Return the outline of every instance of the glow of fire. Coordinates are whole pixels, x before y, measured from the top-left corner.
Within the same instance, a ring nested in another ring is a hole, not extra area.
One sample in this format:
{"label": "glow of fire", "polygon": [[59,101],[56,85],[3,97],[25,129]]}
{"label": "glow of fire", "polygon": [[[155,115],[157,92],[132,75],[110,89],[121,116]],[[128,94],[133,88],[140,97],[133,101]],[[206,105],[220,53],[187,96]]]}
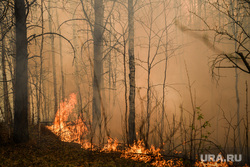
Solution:
{"label": "glow of fire", "polygon": [[118,151],[117,147],[118,145],[118,140],[116,140],[118,139],[114,140],[111,138],[108,139],[108,144],[104,145],[103,149],[100,151],[105,152],[111,152]]}
{"label": "glow of fire", "polygon": [[208,162],[198,161],[195,163],[195,167],[228,167],[229,165],[225,162],[214,162],[212,161]]}
{"label": "glow of fire", "polygon": [[[65,99],[65,101],[60,103],[60,107],[57,112],[52,126],[48,126],[48,130],[49,129],[55,134],[60,137],[61,141],[68,142],[73,142],[81,145],[82,147],[83,148],[88,149],[92,147],[91,142],[90,144],[87,140],[83,140],[83,135],[87,133],[88,131],[87,127],[83,120],[82,121],[81,117],[77,118],[77,114],[73,111],[77,102],[76,94],[72,93],[70,96],[69,100]],[[69,121],[69,116],[71,116],[76,119],[73,121]]]}
{"label": "glow of fire", "polygon": [[161,151],[159,148],[157,149],[153,146],[152,145],[150,149],[146,149],[144,144],[142,140],[137,141],[139,142],[132,144],[134,145],[127,149],[126,149],[124,154],[121,155],[121,157],[123,157],[127,159],[131,159],[135,161],[142,161],[146,163],[151,162],[152,165],[157,166],[165,166],[167,165],[167,161],[163,159],[163,158],[160,152]]}
{"label": "glow of fire", "polygon": [[[83,149],[90,149],[94,150],[92,144],[85,139],[82,138],[88,133],[88,129],[83,119],[80,117],[77,118],[77,114],[73,110],[77,102],[76,94],[72,93],[68,101],[67,98],[65,101],[60,103],[60,107],[57,112],[54,120],[53,125],[46,127],[50,130],[55,134],[60,137],[61,141],[68,142],[72,142],[80,144]],[[146,163],[150,163],[154,166],[172,166],[179,167],[183,166],[183,161],[177,159],[164,160],[159,148],[157,149],[152,145],[150,149],[146,149],[144,144],[142,140],[140,140],[136,143],[135,143],[130,147],[126,149],[121,156],[127,159],[131,159],[135,161],[142,161]],[[109,138],[108,141],[100,151],[103,152],[113,152],[118,151],[123,152],[120,150],[118,150],[118,140],[114,140],[111,138]],[[227,167],[228,165],[227,163],[222,161],[220,162],[207,162],[197,161],[195,164],[196,167]],[[76,119],[72,121],[69,121],[69,116]],[[174,154],[179,154],[182,153],[175,150]]]}

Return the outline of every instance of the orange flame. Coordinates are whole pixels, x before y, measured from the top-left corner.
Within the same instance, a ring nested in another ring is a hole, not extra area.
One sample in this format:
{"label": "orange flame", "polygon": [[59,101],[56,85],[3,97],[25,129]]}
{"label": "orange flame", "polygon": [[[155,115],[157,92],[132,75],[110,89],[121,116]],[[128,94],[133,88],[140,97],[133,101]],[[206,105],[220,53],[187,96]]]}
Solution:
{"label": "orange flame", "polygon": [[55,116],[55,119],[53,125],[48,127],[53,133],[60,137],[62,141],[68,142],[72,142],[76,143],[81,144],[83,148],[87,149],[91,148],[91,144],[86,140],[82,140],[83,136],[82,135],[86,134],[88,131],[87,127],[83,120],[79,117],[79,118],[73,121],[67,122],[69,118],[69,116],[71,116],[75,118],[77,117],[75,112],[73,112],[73,108],[74,109],[76,104],[77,104],[76,94],[72,93],[69,100],[65,99],[65,101],[60,103],[60,107]]}
{"label": "orange flame", "polygon": [[117,148],[118,144],[118,140],[116,140],[118,139],[114,140],[111,138],[108,139],[108,144],[105,144],[103,149],[100,151],[107,152],[111,152],[118,151]]}
{"label": "orange flame", "polygon": [[[84,135],[88,134],[88,129],[83,119],[77,116],[76,112],[72,111],[77,103],[76,94],[72,93],[70,96],[69,100],[65,99],[65,101],[60,103],[60,107],[55,116],[55,119],[52,126],[47,126],[53,133],[60,137],[61,140],[67,142],[72,142],[80,144],[83,149],[90,149],[94,150],[93,145],[85,139],[84,140]],[[152,145],[150,149],[146,149],[144,144],[142,140],[137,141],[139,142],[133,144],[133,146],[129,147],[125,151],[121,156],[127,159],[131,159],[135,161],[142,161],[146,163],[150,163],[154,166],[172,166],[179,167],[183,166],[183,161],[179,159],[164,160],[159,148],[157,149]],[[121,151],[117,148],[118,146],[118,141],[111,138],[109,138],[108,141],[100,151],[103,152],[108,152]],[[229,165],[225,162],[210,162],[204,163],[206,162],[197,161],[194,166],[201,167],[211,167],[215,166],[222,167]],[[178,154],[182,153],[175,150],[173,153]],[[72,121],[69,120],[69,117],[74,120]]]}
{"label": "orange flame", "polygon": [[215,162],[211,161],[209,162],[197,161],[195,164],[196,167],[228,167],[229,165],[225,162]]}
{"label": "orange flame", "polygon": [[163,159],[163,158],[160,152],[161,151],[159,148],[157,149],[153,146],[152,145],[150,149],[146,149],[144,144],[142,140],[137,141],[139,142],[133,144],[133,146],[132,146],[126,150],[125,149],[125,153],[120,156],[123,157],[127,159],[129,158],[136,161],[142,161],[146,163],[151,162],[151,165],[158,166],[165,166],[167,165],[167,161]]}

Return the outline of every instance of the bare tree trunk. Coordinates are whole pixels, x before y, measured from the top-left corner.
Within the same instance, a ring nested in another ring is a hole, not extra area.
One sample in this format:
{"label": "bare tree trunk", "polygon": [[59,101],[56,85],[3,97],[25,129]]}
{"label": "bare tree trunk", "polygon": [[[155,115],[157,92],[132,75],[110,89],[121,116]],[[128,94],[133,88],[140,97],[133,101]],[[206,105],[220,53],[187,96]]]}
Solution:
{"label": "bare tree trunk", "polygon": [[248,165],[250,162],[249,147],[249,134],[248,136],[249,132],[249,126],[248,111],[248,84],[246,80],[246,134],[245,132],[246,138],[246,154],[247,158],[246,158]]}
{"label": "bare tree trunk", "polygon": [[40,133],[41,135],[40,130],[41,130],[40,126],[40,122],[41,100],[42,89],[43,81],[43,51],[44,35],[43,37],[44,29],[44,25],[43,8],[43,0],[41,0],[41,10],[42,14],[41,12],[42,29],[42,37],[41,41],[40,54],[40,71],[39,86],[38,84],[39,89],[39,93],[37,103],[37,110],[38,110],[37,114],[38,120],[37,120],[38,122],[38,126],[39,140],[40,142]]}
{"label": "bare tree trunk", "polygon": [[[104,10],[103,0],[95,0],[95,6],[94,4],[95,14],[94,34],[94,69],[93,88],[93,106],[92,108],[93,116],[92,120],[93,124],[93,130],[95,134],[96,130],[99,131],[99,136],[101,133],[101,94],[103,79],[102,75],[103,69],[102,57],[103,53],[103,34],[104,30],[103,26]],[[99,137],[99,143],[100,141],[100,135]]]}
{"label": "bare tree trunk", "polygon": [[[56,114],[58,107],[57,89],[57,80],[56,71],[55,54],[54,37],[53,33],[50,37],[51,39],[51,46],[52,56],[52,60],[53,76],[53,80],[54,96],[54,114]],[[50,32],[53,32],[52,27],[52,15],[51,4],[51,0],[49,0],[48,4],[49,12],[49,28]]]}
{"label": "bare tree trunk", "polygon": [[29,124],[34,125],[34,119],[35,107],[33,94],[34,92],[32,89],[32,84],[31,81],[29,85],[30,85],[29,89],[30,89],[29,93],[30,93],[29,97],[30,95],[30,104],[32,107],[31,108],[31,112],[28,119],[29,120]]}
{"label": "bare tree trunk", "polygon": [[[166,11],[164,13],[165,25],[165,29],[166,39],[165,43],[166,41],[165,48],[165,66],[164,73],[163,86],[162,90],[163,89],[162,106],[161,123],[161,136],[162,134],[161,141],[161,148],[163,148],[163,144],[164,130],[164,125],[165,109],[165,94],[166,78],[167,69],[168,55],[168,37],[167,22],[167,18]],[[164,0],[164,10],[166,10],[166,2]]]}
{"label": "bare tree trunk", "polygon": [[128,50],[129,54],[129,72],[130,70],[129,79],[129,84],[130,88],[129,93],[129,134],[129,144],[134,144],[132,143],[136,140],[135,121],[135,67],[134,48],[134,7],[133,0],[128,0],[128,21],[129,33],[128,37],[129,41],[129,46]]}
{"label": "bare tree trunk", "polygon": [[[190,12],[189,14],[189,20],[188,24],[189,26],[192,25],[193,21],[193,16]],[[194,4],[193,0],[189,0],[189,10],[192,11],[193,11],[193,2]]]}
{"label": "bare tree trunk", "polygon": [[189,156],[190,154],[190,159],[193,163],[194,162],[195,154],[195,134],[196,128],[195,130],[196,124],[196,107],[195,100],[193,96],[191,83],[188,71],[186,64],[185,63],[187,76],[188,82],[188,87],[190,99],[191,104],[193,112],[192,110],[192,117],[190,131],[190,151]]}
{"label": "bare tree trunk", "polygon": [[[110,106],[111,90],[111,82],[112,70],[112,66],[111,57],[112,51],[110,51],[110,53],[108,55],[108,63],[109,79],[108,83],[109,87],[108,85],[109,89],[108,92],[109,96],[108,101],[108,111],[110,111]],[[110,30],[109,36],[109,41],[110,39],[109,43],[111,48],[112,44],[112,27],[111,29],[112,25],[112,16],[110,16],[110,20],[109,25],[110,23],[110,28],[109,32]]]}
{"label": "bare tree trunk", "polygon": [[[77,38],[76,31],[76,25],[77,24],[73,23],[73,43],[75,47],[75,51],[76,55],[74,59],[75,75],[75,82],[78,94],[77,92],[77,102],[78,100],[77,109],[79,115],[82,109],[82,100],[81,91],[79,79],[79,59],[80,61],[79,57],[78,46],[76,38]],[[75,18],[75,12],[73,15],[73,18]]]}
{"label": "bare tree trunk", "polygon": [[[239,91],[238,84],[239,76],[237,68],[235,68],[235,90],[236,96],[237,110],[236,108],[237,116],[237,130],[238,134],[239,148],[239,152],[242,152],[242,147],[240,131],[240,104]],[[238,20],[237,16],[235,16],[234,12],[236,11],[234,10],[240,10],[236,8],[238,8],[238,2],[233,2],[235,1],[230,0],[230,6],[231,12],[230,10],[232,17],[236,17],[235,19],[236,21]],[[234,21],[231,25],[231,28],[234,35],[237,40],[237,38],[238,30],[235,22]],[[235,53],[237,50],[237,42],[235,42]],[[236,62],[237,64],[237,60],[236,58]],[[233,4],[236,3],[235,5]]]}
{"label": "bare tree trunk", "polygon": [[150,79],[151,75],[151,64],[150,59],[151,45],[151,41],[152,25],[152,12],[151,14],[150,26],[149,39],[148,50],[147,65],[148,67],[147,72],[148,76],[147,81],[147,100],[146,117],[146,130],[145,139],[144,143],[145,141],[145,146],[148,148],[149,129],[150,127],[150,120],[151,104],[151,87],[150,83],[151,77]]}
{"label": "bare tree trunk", "polygon": [[222,22],[221,19],[222,21],[220,9],[220,4],[218,0],[218,4],[217,2],[218,6],[217,5],[218,10],[218,14],[219,24],[218,22],[219,26],[220,28],[222,23],[220,22]]}
{"label": "bare tree trunk", "polygon": [[[4,115],[5,113],[4,117],[6,124],[8,124],[10,126],[12,118],[11,117],[12,113],[11,115],[11,108],[9,99],[8,84],[6,72],[6,68],[5,61],[6,63],[5,56],[6,56],[5,53],[5,40],[3,37],[2,42],[2,67],[3,83],[4,100]],[[3,28],[1,23],[1,31],[3,35]]]}
{"label": "bare tree trunk", "polygon": [[197,4],[198,8],[197,10],[198,12],[198,16],[202,17],[201,14],[202,14],[201,10],[202,8],[202,4],[201,0],[197,0]]}
{"label": "bare tree trunk", "polygon": [[126,141],[128,145],[129,142],[128,133],[128,106],[127,102],[128,104],[127,99],[128,101],[127,96],[127,75],[126,60],[126,41],[124,38],[124,49],[123,58],[124,74],[124,83],[125,89],[124,87],[125,91],[125,143]]}
{"label": "bare tree trunk", "polygon": [[[63,61],[62,46],[62,40],[60,36],[59,41],[59,45],[60,55],[60,59],[61,75],[61,83],[62,81],[61,85],[62,87],[61,86],[62,92],[62,100],[66,99],[65,98],[65,80],[63,66]],[[58,9],[56,11],[57,21],[57,25],[59,26],[59,22]],[[61,29],[59,28],[59,34],[61,34]]]}
{"label": "bare tree trunk", "polygon": [[26,16],[26,11],[25,4],[24,0],[17,0],[19,1],[15,1],[15,8],[16,30],[16,71],[15,86],[14,115],[14,127],[13,140],[17,143],[27,142],[29,140],[28,123],[28,69],[27,71],[28,64],[27,43],[27,39]]}

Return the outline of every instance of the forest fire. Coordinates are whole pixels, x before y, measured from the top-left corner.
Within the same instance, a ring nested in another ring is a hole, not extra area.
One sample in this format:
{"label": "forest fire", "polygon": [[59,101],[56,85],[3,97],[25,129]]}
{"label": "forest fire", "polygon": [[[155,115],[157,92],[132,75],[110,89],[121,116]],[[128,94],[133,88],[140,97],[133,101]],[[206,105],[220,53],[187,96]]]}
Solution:
{"label": "forest fire", "polygon": [[[94,146],[85,139],[83,141],[84,135],[88,134],[88,129],[82,118],[77,116],[77,115],[73,110],[77,103],[76,94],[72,93],[68,101],[67,98],[65,101],[60,103],[60,107],[55,115],[55,119],[53,125],[48,127],[53,133],[60,137],[61,140],[65,142],[73,142],[81,145],[85,149],[90,149]],[[163,159],[159,148],[157,149],[152,145],[150,149],[146,149],[142,140],[140,140],[132,146],[126,149],[124,154],[120,157],[129,158],[136,161],[142,161],[146,163],[151,162],[152,165],[159,166],[164,166],[168,163]],[[108,141],[100,151],[103,152],[108,152],[121,151],[117,149],[118,145],[118,141],[111,138],[109,138]],[[68,120],[72,118],[72,121]]]}
{"label": "forest fire", "polygon": [[0,166],[152,166],[244,166],[250,165],[250,60],[250,0],[119,0],[78,0],[74,1],[38,0],[0,0],[0,92],[1,96],[0,111]]}
{"label": "forest fire", "polygon": [[[71,142],[75,143],[80,144],[83,149],[92,149],[93,151],[93,146],[88,140],[83,138],[87,135],[88,131],[89,132],[87,127],[82,117],[77,115],[74,111],[75,106],[77,102],[76,94],[72,93],[69,99],[65,99],[65,101],[60,103],[60,107],[56,113],[53,125],[49,126],[48,125],[48,129],[58,136],[59,136],[61,141],[67,142]],[[151,149],[146,149],[144,142],[140,140],[136,142],[131,146],[127,148],[123,151],[118,149],[118,141],[116,138],[115,140],[109,137],[108,141],[100,151],[101,152],[122,152],[121,158],[131,159],[135,161],[139,161],[149,163],[154,166],[183,166],[183,161],[179,159],[173,159],[167,160],[163,159],[163,155],[159,152],[163,151],[159,148],[156,149],[152,144]],[[228,166],[227,162],[210,162],[206,163],[201,161],[197,161],[194,165],[199,167],[208,166]]]}
{"label": "forest fire", "polygon": [[[69,100],[66,99],[65,101],[60,103],[60,107],[57,112],[55,116],[54,122],[52,126],[48,126],[48,130],[49,129],[55,134],[60,137],[61,140],[65,142],[72,142],[76,143],[81,144],[83,148],[87,149],[91,148],[91,144],[86,140],[82,140],[84,136],[88,131],[87,127],[82,118],[77,116],[77,114],[73,112],[73,110],[77,102],[76,95],[77,94],[72,93]],[[76,120],[70,121],[69,122],[69,117]]]}

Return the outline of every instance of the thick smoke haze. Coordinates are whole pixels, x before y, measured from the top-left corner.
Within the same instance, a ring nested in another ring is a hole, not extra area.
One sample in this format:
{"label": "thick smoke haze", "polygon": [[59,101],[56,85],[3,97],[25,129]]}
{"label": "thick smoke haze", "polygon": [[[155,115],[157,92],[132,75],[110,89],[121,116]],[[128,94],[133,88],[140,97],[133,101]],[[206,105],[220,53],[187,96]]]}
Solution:
{"label": "thick smoke haze", "polygon": [[[147,62],[149,56],[151,62],[154,57],[153,64],[157,63],[152,69],[150,76],[150,84],[152,87],[152,106],[157,105],[155,100],[161,101],[162,95],[162,84],[164,79],[166,34],[167,30],[167,52],[168,60],[167,64],[165,102],[167,118],[172,125],[173,118],[173,114],[178,120],[181,114],[180,105],[184,110],[184,116],[188,122],[191,117],[192,107],[190,101],[190,96],[188,88],[188,74],[192,88],[192,95],[195,101],[195,105],[201,107],[201,111],[204,115],[204,119],[211,123],[209,130],[217,141],[223,143],[225,138],[224,133],[227,122],[223,118],[223,112],[228,119],[234,116],[233,123],[236,123],[235,112],[236,114],[235,74],[234,69],[219,69],[219,76],[212,76],[212,61],[218,54],[214,48],[207,44],[203,37],[206,36],[212,45],[214,33],[205,31],[194,31],[206,29],[206,25],[196,16],[198,8],[192,9],[195,11],[190,11],[190,2],[167,2],[165,11],[164,9],[163,2],[156,2],[152,1],[148,4],[144,1],[138,1],[136,7],[135,20],[135,41],[136,73],[136,117],[138,129],[140,124],[140,118],[146,110],[146,94],[148,74],[147,71]],[[87,105],[87,109],[91,111],[91,91],[93,72],[93,51],[93,43],[90,31],[91,29],[83,15],[82,8],[78,2],[70,2],[63,4],[64,9],[56,8],[59,3],[53,2],[52,7],[51,14],[53,18],[53,31],[58,32],[56,17],[57,12],[62,35],[71,41],[75,48],[75,58],[70,44],[66,40],[62,39],[63,66],[65,75],[65,86],[66,97],[72,93],[77,93],[75,78],[75,65],[78,64],[79,68],[77,79],[79,79],[83,106]],[[108,2],[105,7],[105,17],[111,17],[107,20],[107,32],[105,32],[104,67],[103,73],[105,98],[103,100],[104,106],[110,120],[108,125],[113,136],[121,139],[124,134],[123,124],[125,105],[124,93],[123,64],[123,56],[121,51],[124,49],[123,42],[123,38],[127,38],[127,23],[126,12],[118,3]],[[53,85],[52,80],[51,47],[50,38],[45,36],[44,55],[46,69],[48,73],[46,91],[51,101],[53,101]],[[246,87],[244,82],[249,82],[249,75],[238,70],[239,76],[238,86],[240,99],[240,114],[242,119],[245,115],[245,108],[246,104],[245,93]],[[55,37],[55,49],[58,84],[58,92],[61,88],[60,76],[59,37]],[[222,52],[229,53],[233,50],[234,43],[229,41],[226,44],[214,43],[215,47],[219,47]],[[210,25],[218,21],[218,14],[212,16],[207,5],[206,19]],[[159,118],[160,113],[159,109],[155,109],[152,113],[152,122]],[[92,9],[89,2],[85,1],[85,10],[89,10],[90,21],[94,20],[93,16],[90,14]],[[45,25],[45,32],[48,31],[48,12],[44,11]],[[192,32],[182,31],[178,24],[185,26]],[[111,66],[111,81],[109,81],[109,63]],[[118,51],[110,49],[110,44],[117,48]],[[53,121],[53,113],[48,119]],[[30,48],[35,52],[35,46]],[[114,34],[108,35],[109,30]],[[109,19],[113,23],[111,28]],[[166,27],[165,24],[165,13],[166,15]],[[108,59],[113,60],[110,64]],[[205,13],[201,13],[203,18]],[[33,35],[32,30],[29,35]],[[30,64],[30,69],[34,66]],[[63,11],[67,8],[67,12]],[[129,73],[127,66],[127,74]]]}
{"label": "thick smoke haze", "polygon": [[[211,141],[225,150],[237,148],[235,153],[246,153],[247,141],[246,136],[249,132],[247,121],[250,119],[248,106],[250,102],[248,89],[250,84],[249,70],[247,66],[250,47],[249,38],[249,2],[243,0],[235,1],[229,0],[221,2],[213,0],[134,0],[134,48],[135,70],[135,126],[137,139],[146,140],[149,133],[148,144],[168,150],[182,150],[185,146],[175,147],[183,143],[197,139],[197,146],[199,139]],[[69,98],[72,93],[76,93],[77,103],[74,112],[85,121],[89,129],[93,128],[93,121],[95,106],[94,101],[101,109],[101,130],[90,134],[89,139],[95,133],[106,141],[108,135],[123,143],[128,143],[128,136],[127,132],[130,122],[126,120],[129,116],[129,96],[131,71],[129,52],[129,26],[127,1],[118,0],[112,1],[101,1],[103,5],[97,9],[94,0],[66,1],[37,1],[30,10],[27,19],[28,40],[33,39],[28,42],[29,108],[29,123],[37,124],[40,116],[40,123],[49,124],[55,120],[55,111],[60,109],[60,103]],[[104,13],[101,25],[96,20],[96,13],[102,13],[102,9]],[[96,48],[101,50],[101,61],[95,59]],[[101,37],[94,37],[99,26]],[[11,70],[7,70],[7,75],[9,79],[13,76]],[[98,98],[93,101],[95,92],[96,87]],[[102,46],[94,47],[99,39]],[[7,45],[11,45],[11,39],[6,40]],[[98,67],[102,73],[95,74]],[[0,114],[0,118],[4,121],[4,114]],[[10,98],[12,107],[13,97],[11,93]],[[56,98],[58,105],[56,109],[55,102]],[[246,56],[244,61],[240,55]],[[102,65],[96,67],[98,61]],[[95,81],[95,76],[97,76],[97,87]],[[53,54],[56,58],[53,64]],[[7,37],[12,37],[9,32]],[[8,87],[13,87],[10,82]],[[207,144],[202,143],[202,148]],[[216,149],[213,144],[211,149]],[[98,143],[94,136],[94,142]]]}

